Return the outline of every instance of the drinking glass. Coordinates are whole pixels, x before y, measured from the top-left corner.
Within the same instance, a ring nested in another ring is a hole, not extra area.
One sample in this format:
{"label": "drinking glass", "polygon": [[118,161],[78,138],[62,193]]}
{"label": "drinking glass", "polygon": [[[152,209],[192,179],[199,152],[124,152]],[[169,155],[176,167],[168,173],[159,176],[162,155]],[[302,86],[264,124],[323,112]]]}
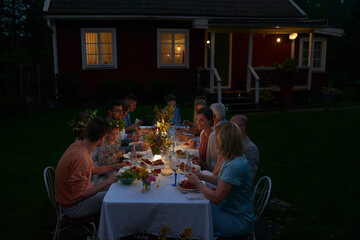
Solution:
{"label": "drinking glass", "polygon": [[177,172],[179,168],[179,161],[174,159],[173,158],[170,162],[170,166],[172,169],[174,173],[175,179],[175,183],[171,185],[175,187],[176,187]]}

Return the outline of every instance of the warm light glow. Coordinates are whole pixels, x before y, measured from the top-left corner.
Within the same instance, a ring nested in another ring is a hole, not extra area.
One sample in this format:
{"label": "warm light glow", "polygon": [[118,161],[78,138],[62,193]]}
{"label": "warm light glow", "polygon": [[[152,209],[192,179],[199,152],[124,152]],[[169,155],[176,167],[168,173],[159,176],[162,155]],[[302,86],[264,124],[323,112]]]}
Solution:
{"label": "warm light glow", "polygon": [[156,160],[161,159],[161,155],[155,155],[153,158],[153,160]]}
{"label": "warm light glow", "polygon": [[297,33],[293,33],[289,35],[289,39],[291,40],[295,40],[297,38],[298,34]]}
{"label": "warm light glow", "polygon": [[179,45],[178,46],[177,50],[178,49],[179,52],[181,49]]}
{"label": "warm light glow", "polygon": [[210,40],[207,40],[206,43],[208,45],[210,45]]}
{"label": "warm light glow", "polygon": [[282,39],[278,38],[276,40],[278,43],[282,41],[280,40]]}

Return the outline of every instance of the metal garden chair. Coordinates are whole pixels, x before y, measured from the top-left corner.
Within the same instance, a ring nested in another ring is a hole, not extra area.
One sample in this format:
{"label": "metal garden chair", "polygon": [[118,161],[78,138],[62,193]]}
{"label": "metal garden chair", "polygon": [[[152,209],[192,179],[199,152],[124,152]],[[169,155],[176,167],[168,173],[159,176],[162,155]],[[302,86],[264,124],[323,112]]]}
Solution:
{"label": "metal garden chair", "polygon": [[[44,169],[44,180],[46,189],[51,203],[56,212],[57,217],[57,221],[53,239],[59,239],[60,232],[74,225],[80,225],[88,232],[92,235],[92,239],[95,240],[96,238],[96,226],[94,222],[99,218],[99,215],[97,214],[82,218],[70,218],[63,214],[59,205],[55,199],[55,187],[54,183],[55,173],[55,169],[50,166]],[[91,230],[85,225],[90,225],[92,229]]]}
{"label": "metal garden chair", "polygon": [[[269,200],[272,186],[272,182],[270,178],[267,176],[262,176],[258,181],[255,187],[254,192],[253,198],[254,204],[254,208],[256,219],[257,221],[263,212]],[[249,236],[249,240],[256,240],[255,234],[254,230]]]}

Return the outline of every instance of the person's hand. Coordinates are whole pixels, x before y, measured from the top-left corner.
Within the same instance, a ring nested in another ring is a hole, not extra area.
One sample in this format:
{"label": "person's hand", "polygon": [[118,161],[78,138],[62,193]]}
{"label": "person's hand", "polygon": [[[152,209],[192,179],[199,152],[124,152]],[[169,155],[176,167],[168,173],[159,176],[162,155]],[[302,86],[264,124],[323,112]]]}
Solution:
{"label": "person's hand", "polygon": [[189,138],[187,136],[180,134],[179,133],[178,137],[180,141],[186,141],[184,142],[188,141]]}
{"label": "person's hand", "polygon": [[184,120],[183,123],[183,125],[188,126],[189,126],[193,123],[187,120]]}
{"label": "person's hand", "polygon": [[192,157],[191,160],[193,164],[201,165],[200,164],[201,159],[200,158],[195,156],[196,157]]}
{"label": "person's hand", "polygon": [[196,148],[198,143],[194,140],[193,139],[189,139],[188,144],[189,142],[189,147],[192,148]]}
{"label": "person's hand", "polygon": [[112,173],[108,178],[104,180],[109,185],[118,181],[117,176],[119,174],[115,173]]}
{"label": "person's hand", "polygon": [[187,176],[189,182],[195,185],[197,185],[197,184],[199,181],[200,180],[197,175],[191,172],[186,175],[186,178]]}
{"label": "person's hand", "polygon": [[115,153],[116,157],[117,158],[118,158],[122,157],[125,153],[125,151],[123,150],[118,151],[120,152]]}
{"label": "person's hand", "polygon": [[142,120],[137,120],[139,121],[135,121],[135,123],[137,127],[141,126],[142,122]]}
{"label": "person's hand", "polygon": [[132,166],[132,164],[128,161],[124,161],[120,164],[122,164],[122,167],[128,166]]}
{"label": "person's hand", "polygon": [[135,129],[137,135],[142,135],[142,129],[140,127],[136,126]]}
{"label": "person's hand", "polygon": [[141,149],[143,151],[145,151],[149,149],[149,145],[146,143],[140,143]]}

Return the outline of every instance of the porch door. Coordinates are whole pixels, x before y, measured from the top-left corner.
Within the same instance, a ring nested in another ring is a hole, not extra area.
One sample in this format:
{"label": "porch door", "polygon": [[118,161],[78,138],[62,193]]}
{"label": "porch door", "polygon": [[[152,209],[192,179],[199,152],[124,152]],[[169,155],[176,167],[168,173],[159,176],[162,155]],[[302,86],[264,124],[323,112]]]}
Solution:
{"label": "porch door", "polygon": [[[215,36],[215,62],[214,64],[221,78],[222,82],[222,88],[231,88],[231,34],[227,33],[216,33]],[[216,89],[217,86],[217,81],[215,78],[214,83]]]}

